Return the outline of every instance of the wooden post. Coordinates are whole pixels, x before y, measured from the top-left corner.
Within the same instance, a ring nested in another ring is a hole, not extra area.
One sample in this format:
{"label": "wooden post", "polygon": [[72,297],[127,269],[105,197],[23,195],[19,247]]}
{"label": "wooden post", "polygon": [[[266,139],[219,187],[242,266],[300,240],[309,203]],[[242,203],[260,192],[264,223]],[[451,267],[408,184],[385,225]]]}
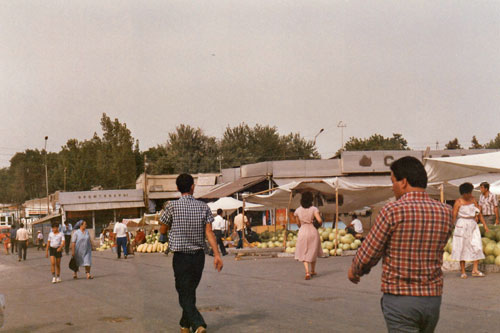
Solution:
{"label": "wooden post", "polygon": [[288,205],[287,210],[287,224],[285,227],[285,233],[283,247],[286,249],[287,236],[288,232],[287,227],[290,222],[290,217],[289,217],[291,205],[291,203],[293,196],[293,191],[290,192],[290,193]]}
{"label": "wooden post", "polygon": [[334,225],[335,229],[335,251],[337,251],[338,245],[337,245],[339,241],[338,242],[337,236],[338,238],[338,230],[337,226],[338,226],[339,215],[339,211],[338,198],[339,198],[338,191],[338,187],[336,184],[335,193],[335,205],[336,207],[335,218],[336,216]]}
{"label": "wooden post", "polygon": [[244,242],[246,241],[245,234],[246,225],[245,222],[245,198],[242,198],[242,208],[243,222],[242,239],[242,245],[244,248]]}
{"label": "wooden post", "polygon": [[147,158],[145,154],[144,157],[144,197],[146,214],[149,213],[149,202],[148,193],[147,174]]}
{"label": "wooden post", "polygon": [[444,193],[444,181],[440,186],[440,199],[441,203],[444,203],[445,202]]}

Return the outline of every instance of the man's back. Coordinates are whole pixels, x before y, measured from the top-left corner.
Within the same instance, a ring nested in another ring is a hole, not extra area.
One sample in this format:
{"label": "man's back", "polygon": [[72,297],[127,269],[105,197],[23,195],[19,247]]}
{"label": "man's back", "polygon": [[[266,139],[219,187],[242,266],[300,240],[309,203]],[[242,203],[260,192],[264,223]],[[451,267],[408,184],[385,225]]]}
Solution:
{"label": "man's back", "polygon": [[185,195],[178,200],[170,202],[166,207],[160,221],[170,226],[169,239],[169,247],[174,252],[192,252],[204,248],[205,244],[205,225],[213,221],[213,217],[210,209],[207,204],[196,199],[190,195]]}
{"label": "man's back", "polygon": [[[453,229],[451,207],[434,200],[423,192],[411,192],[404,195],[397,201],[386,205],[381,211],[373,228],[363,244],[355,260],[366,264],[367,258],[383,256],[382,292],[397,295],[426,296],[436,296],[442,294],[443,279],[441,270],[443,249]],[[371,267],[373,263],[366,265],[365,269]],[[379,255],[373,255],[379,251]]]}

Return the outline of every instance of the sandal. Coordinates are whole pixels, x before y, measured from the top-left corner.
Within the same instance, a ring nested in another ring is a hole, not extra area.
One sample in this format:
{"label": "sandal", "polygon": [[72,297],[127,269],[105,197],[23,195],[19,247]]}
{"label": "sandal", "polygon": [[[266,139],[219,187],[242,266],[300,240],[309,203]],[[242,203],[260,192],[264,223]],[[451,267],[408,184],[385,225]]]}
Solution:
{"label": "sandal", "polygon": [[466,273],[462,273],[464,274],[461,274],[460,278],[463,279],[467,279],[467,277],[468,277]]}
{"label": "sandal", "polygon": [[92,275],[88,274],[87,275],[87,279],[92,280],[90,279],[94,279],[94,277]]}
{"label": "sandal", "polygon": [[485,274],[479,271],[477,272],[472,272],[471,276],[472,275],[474,277],[485,277]]}
{"label": "sandal", "polygon": [[74,274],[73,279],[78,279],[77,275],[75,275]]}
{"label": "sandal", "polygon": [[311,277],[314,276],[318,275],[317,274],[316,272],[312,272],[310,273]]}
{"label": "sandal", "polygon": [[308,273],[306,273],[305,278],[305,280],[310,280],[311,279],[311,275]]}

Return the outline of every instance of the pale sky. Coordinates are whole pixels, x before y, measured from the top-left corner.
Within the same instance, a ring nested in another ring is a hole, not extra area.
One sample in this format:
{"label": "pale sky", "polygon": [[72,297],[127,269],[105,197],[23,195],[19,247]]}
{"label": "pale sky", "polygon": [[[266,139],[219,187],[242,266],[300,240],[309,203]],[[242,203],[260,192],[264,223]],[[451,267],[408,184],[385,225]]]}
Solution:
{"label": "pale sky", "polygon": [[321,128],[326,129],[317,139],[318,150],[326,159],[340,148],[341,135],[337,125],[341,119],[345,124],[344,137],[366,137],[374,133],[390,136],[395,132],[402,133],[413,149],[434,148],[437,140],[440,147],[455,137],[467,148],[473,134],[483,143],[495,137],[500,129],[500,1],[290,1],[255,0],[173,1],[89,1],[0,1],[0,103],[1,121],[0,166],[6,166],[14,153],[29,148],[43,148],[45,134],[49,136],[48,151],[59,151],[69,138],[89,139],[95,130],[100,133],[99,120],[103,112],[126,123],[143,150],[166,141],[168,133],[181,123],[203,128],[206,134],[221,137],[225,127],[245,122],[251,125],[258,123],[276,126],[282,134],[297,132],[311,140]]}

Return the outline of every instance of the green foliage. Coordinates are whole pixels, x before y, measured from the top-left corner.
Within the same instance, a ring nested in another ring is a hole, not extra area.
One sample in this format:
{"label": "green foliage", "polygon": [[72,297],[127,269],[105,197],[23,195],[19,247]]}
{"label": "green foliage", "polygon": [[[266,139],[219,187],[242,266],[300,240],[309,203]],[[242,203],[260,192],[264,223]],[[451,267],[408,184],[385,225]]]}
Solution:
{"label": "green foliage", "polygon": [[401,134],[394,133],[392,137],[386,138],[379,134],[374,134],[367,139],[363,139],[352,137],[346,142],[345,146],[345,150],[350,151],[360,151],[367,150],[365,151],[380,150],[409,150],[408,144]]}
{"label": "green foliage", "polygon": [[498,133],[495,138],[490,141],[489,143],[485,144],[485,147],[483,148],[492,149],[500,149],[500,133]]}
{"label": "green foliage", "polygon": [[312,141],[307,141],[298,134],[280,135],[276,127],[257,125],[252,128],[246,124],[243,123],[235,127],[227,127],[220,142],[220,151],[222,158],[222,167],[234,167],[246,164],[273,160],[300,159],[318,159],[320,157]]}
{"label": "green foliage", "polygon": [[459,142],[457,138],[454,139],[448,142],[445,146],[446,149],[450,150],[459,149],[463,149]]}
{"label": "green foliage", "polygon": [[471,144],[471,145],[469,149],[480,149],[484,148],[483,145],[479,144],[479,143],[475,135],[472,137]]}

